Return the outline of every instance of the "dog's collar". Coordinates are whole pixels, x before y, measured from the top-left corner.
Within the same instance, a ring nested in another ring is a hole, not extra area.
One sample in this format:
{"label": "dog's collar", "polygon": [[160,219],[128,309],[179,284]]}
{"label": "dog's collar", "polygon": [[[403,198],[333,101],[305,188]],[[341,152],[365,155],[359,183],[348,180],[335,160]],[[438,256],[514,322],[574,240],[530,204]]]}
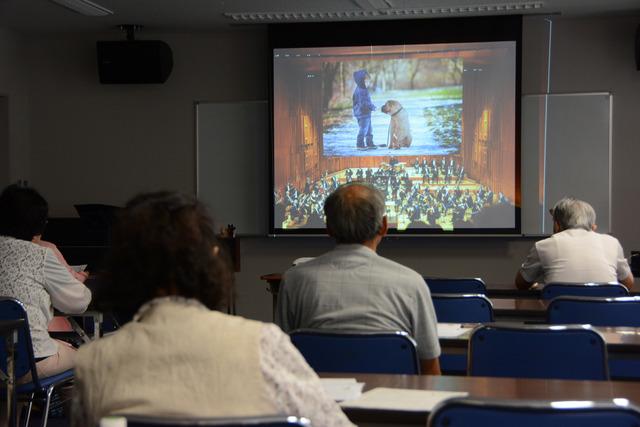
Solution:
{"label": "dog's collar", "polygon": [[395,116],[396,115],[403,110],[403,107],[400,108],[400,109],[393,114],[391,114],[391,116]]}

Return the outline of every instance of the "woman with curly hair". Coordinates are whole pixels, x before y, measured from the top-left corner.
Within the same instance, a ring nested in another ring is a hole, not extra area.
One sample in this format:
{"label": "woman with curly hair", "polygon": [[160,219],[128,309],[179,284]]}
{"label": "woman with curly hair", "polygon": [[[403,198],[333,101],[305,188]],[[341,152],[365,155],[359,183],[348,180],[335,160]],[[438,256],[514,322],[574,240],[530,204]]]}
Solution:
{"label": "woman with curly hair", "polygon": [[216,240],[212,222],[203,205],[193,198],[175,193],[159,192],[135,197],[126,205],[114,227],[107,274],[110,281],[106,299],[112,308],[137,311],[133,320],[111,335],[82,347],[79,351],[76,372],[76,390],[72,423],[77,426],[97,425],[101,417],[118,414],[170,417],[239,417],[283,414],[308,417],[316,426],[352,426],[336,404],[324,392],[316,375],[293,346],[288,338],[277,326],[228,315],[216,310],[224,306],[232,290],[232,275],[227,259]]}

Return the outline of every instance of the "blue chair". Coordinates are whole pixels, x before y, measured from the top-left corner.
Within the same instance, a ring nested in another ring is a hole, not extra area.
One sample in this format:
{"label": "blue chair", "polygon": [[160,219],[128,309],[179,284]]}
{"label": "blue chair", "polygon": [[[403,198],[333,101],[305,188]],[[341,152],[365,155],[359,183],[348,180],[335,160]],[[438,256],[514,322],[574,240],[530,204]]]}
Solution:
{"label": "blue chair", "polygon": [[606,343],[600,334],[588,326],[507,325],[492,324],[480,326],[473,331],[469,340],[469,351],[468,374],[474,376],[514,377],[529,378],[601,380],[609,379]]}
{"label": "blue chair", "polygon": [[481,294],[432,294],[432,299],[438,322],[455,323],[482,323],[493,322],[494,318],[492,304],[488,298]]}
{"label": "blue chair", "polygon": [[486,287],[484,282],[479,278],[443,278],[423,277],[428,286],[432,294],[486,294]]}
{"label": "blue chair", "polygon": [[210,426],[221,427],[241,427],[245,426],[266,427],[308,427],[311,425],[308,419],[289,416],[257,417],[204,419],[200,418],[184,418],[178,419],[174,418],[126,415],[127,423],[127,427],[195,427],[202,426],[206,427]]}
{"label": "blue chair", "polygon": [[317,372],[383,373],[394,374],[420,374],[419,363],[415,342],[406,332],[352,332],[313,330],[297,330],[290,333],[291,340],[294,345],[301,353],[312,368]]}
{"label": "blue chair", "polygon": [[[42,427],[47,425],[48,416],[52,393],[55,387],[68,383],[73,379],[73,370],[69,370],[59,374],[44,378],[38,377],[26,310],[21,302],[13,298],[1,297],[0,302],[0,320],[9,320],[24,319],[24,323],[18,333],[18,341],[15,354],[15,365],[16,379],[30,373],[33,381],[17,386],[17,394],[20,399],[28,401],[28,410],[25,425],[29,425],[33,400],[43,401]],[[0,346],[0,368],[6,375],[6,349],[4,342]]]}
{"label": "blue chair", "polygon": [[629,291],[625,286],[619,283],[548,283],[543,288],[541,292],[541,298],[547,300],[562,296],[574,296],[597,297],[618,297],[629,296]]}
{"label": "blue chair", "polygon": [[[479,294],[432,294],[432,299],[438,322],[459,323],[482,323],[493,322],[494,318],[492,305],[490,300],[483,295]],[[448,375],[465,375],[467,367],[467,356],[466,352],[464,354],[444,353],[440,356],[440,365],[442,373]]]}
{"label": "blue chair", "polygon": [[[640,297],[599,298],[581,297],[559,297],[552,300],[547,308],[547,322],[551,324],[590,324],[594,326],[627,327],[640,327]],[[635,358],[625,357],[609,358],[609,370],[611,379],[640,380],[640,362]]]}
{"label": "blue chair", "polygon": [[456,398],[447,400],[436,406],[429,416],[427,427],[463,427],[492,426],[505,427],[509,426],[528,427],[628,427],[640,425],[640,412],[638,408],[625,402],[615,403],[619,400],[601,402],[585,401],[542,401],[512,400],[508,401],[464,398]]}
{"label": "blue chair", "polygon": [[551,324],[590,324],[594,326],[627,327],[640,327],[640,297],[599,298],[579,297],[559,297],[552,300],[547,307],[547,321]]}

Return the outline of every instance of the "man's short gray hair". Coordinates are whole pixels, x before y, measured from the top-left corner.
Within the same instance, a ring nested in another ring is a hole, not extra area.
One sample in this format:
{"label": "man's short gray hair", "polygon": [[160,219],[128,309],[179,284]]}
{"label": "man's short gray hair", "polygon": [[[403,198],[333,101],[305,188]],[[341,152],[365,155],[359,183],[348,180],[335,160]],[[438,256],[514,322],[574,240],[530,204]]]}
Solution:
{"label": "man's short gray hair", "polygon": [[385,212],[385,202],[382,193],[372,185],[362,182],[355,182],[342,185],[327,198],[324,205],[327,227],[330,233],[338,243],[362,243],[372,240],[380,230]]}
{"label": "man's short gray hair", "polygon": [[573,198],[565,197],[556,203],[551,212],[554,220],[557,222],[562,230],[573,229],[583,229],[591,231],[596,222],[596,213],[592,206],[587,202]]}

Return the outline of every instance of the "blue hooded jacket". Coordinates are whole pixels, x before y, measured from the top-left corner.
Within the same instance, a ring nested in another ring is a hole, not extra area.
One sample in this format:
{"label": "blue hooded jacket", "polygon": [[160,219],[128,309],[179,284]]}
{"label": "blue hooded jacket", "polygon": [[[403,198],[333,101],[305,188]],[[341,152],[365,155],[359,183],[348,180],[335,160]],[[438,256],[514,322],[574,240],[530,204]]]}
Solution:
{"label": "blue hooded jacket", "polygon": [[357,85],[352,97],[353,103],[353,114],[355,118],[370,117],[372,111],[376,111],[376,106],[372,104],[369,92],[365,85],[365,77],[369,74],[363,69],[354,72],[353,77],[356,84]]}

